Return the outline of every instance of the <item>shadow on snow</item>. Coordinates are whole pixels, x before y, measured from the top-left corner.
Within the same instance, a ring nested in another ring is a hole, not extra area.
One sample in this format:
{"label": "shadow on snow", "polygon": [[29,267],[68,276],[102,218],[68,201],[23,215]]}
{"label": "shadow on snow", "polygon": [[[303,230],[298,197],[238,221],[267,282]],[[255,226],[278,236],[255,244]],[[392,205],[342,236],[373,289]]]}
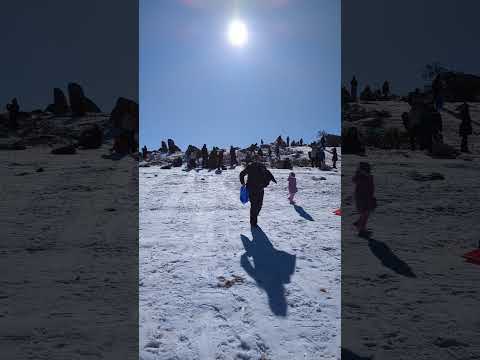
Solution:
{"label": "shadow on snow", "polygon": [[[258,227],[252,230],[252,240],[250,241],[247,236],[241,235],[241,240],[246,251],[241,257],[240,261],[241,265],[247,273],[250,276],[256,281],[257,285],[265,290],[267,294],[270,308],[273,313],[278,316],[287,316],[287,305],[284,284],[289,283],[291,275],[295,272],[296,256],[283,251],[275,249],[265,233]],[[250,262],[249,257],[253,259],[253,264]]]}

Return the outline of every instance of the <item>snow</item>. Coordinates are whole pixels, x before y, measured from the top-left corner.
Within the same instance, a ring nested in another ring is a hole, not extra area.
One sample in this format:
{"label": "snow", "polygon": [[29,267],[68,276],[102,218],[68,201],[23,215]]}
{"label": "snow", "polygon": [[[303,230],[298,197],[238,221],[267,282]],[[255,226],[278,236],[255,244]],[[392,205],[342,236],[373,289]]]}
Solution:
{"label": "snow", "polygon": [[[101,156],[108,155],[111,144],[105,144],[102,148],[95,150],[80,150],[74,155],[51,155],[51,148],[38,146],[19,151],[0,151],[2,187],[0,213],[2,237],[0,270],[2,274],[0,338],[2,338],[1,359],[47,359],[126,358],[138,352],[131,335],[137,328],[137,311],[131,306],[136,296],[130,292],[137,286],[137,233],[138,173],[136,160],[128,156],[116,162]],[[105,211],[108,207],[117,211]]]}
{"label": "snow", "polygon": [[[340,217],[332,214],[340,205],[340,170],[324,171],[308,168],[295,168],[299,191],[296,198],[299,212],[287,202],[287,180],[289,170],[271,170],[279,184],[271,184],[265,191],[264,205],[259,218],[259,224],[263,232],[254,232],[256,241],[247,256],[243,243],[249,244],[252,238],[249,222],[249,204],[242,205],[239,199],[239,167],[219,174],[205,170],[187,172],[177,168],[166,170],[154,166],[140,169],[140,237],[139,241],[140,285],[139,295],[140,317],[140,359],[340,359]],[[295,271],[290,277],[282,275],[293,256],[295,256]]]}
{"label": "snow", "polygon": [[[433,159],[421,151],[367,149],[367,157],[344,155],[343,163],[342,206],[343,215],[342,238],[342,262],[348,265],[342,268],[342,324],[346,329],[342,346],[365,358],[392,359],[476,359],[480,353],[478,330],[479,267],[464,260],[461,255],[478,247],[480,199],[480,185],[478,178],[480,167],[480,138],[474,135],[469,138],[472,154],[462,155],[456,159]],[[378,207],[371,217],[368,226],[373,232],[371,241],[358,238],[352,223],[358,217],[354,208],[352,176],[359,161],[368,161],[372,166]],[[442,114],[445,142],[460,149],[460,139],[458,135],[459,120],[450,114],[459,104],[447,103]],[[394,101],[371,103],[370,107],[378,110],[385,109],[391,111],[393,117],[386,120],[391,126],[402,128],[400,116],[402,112],[410,110],[408,104]],[[474,132],[478,134],[480,109],[479,104],[470,103]],[[426,181],[415,181],[414,173],[425,175],[438,172],[444,176],[444,180]]]}

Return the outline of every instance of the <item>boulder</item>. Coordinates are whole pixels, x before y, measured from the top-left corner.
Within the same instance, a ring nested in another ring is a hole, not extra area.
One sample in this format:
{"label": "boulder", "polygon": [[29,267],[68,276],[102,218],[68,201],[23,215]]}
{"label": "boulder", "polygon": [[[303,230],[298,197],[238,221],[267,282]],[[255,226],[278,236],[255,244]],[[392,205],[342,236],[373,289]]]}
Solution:
{"label": "boulder", "polygon": [[87,114],[88,113],[101,113],[101,109],[90,99],[87,97],[84,98]]}
{"label": "boulder", "polygon": [[68,92],[72,113],[75,116],[80,116],[85,115],[86,111],[86,107],[84,101],[84,94],[83,90],[81,86],[75,83],[69,83],[68,86]]}
{"label": "boulder", "polygon": [[166,141],[161,141],[161,148],[158,150],[162,153],[168,153],[168,147],[166,143],[164,142]]}
{"label": "boulder", "polygon": [[68,83],[68,90],[69,98],[72,114],[75,116],[83,116],[88,112],[97,113],[101,112],[99,107],[91,100],[85,96],[82,88],[79,84],[73,83]]}
{"label": "boulder", "polygon": [[117,101],[115,106],[110,115],[110,119],[109,119],[111,126],[117,130],[117,134],[114,138],[114,146],[117,152],[125,153],[138,151],[138,140],[139,118],[139,111],[137,103],[128,99],[120,97]]}
{"label": "boulder", "polygon": [[279,169],[293,169],[293,166],[291,161],[287,158],[288,159],[279,160],[275,161],[272,167]]}
{"label": "boulder", "polygon": [[175,143],[172,139],[168,139],[167,141],[168,147],[168,153],[171,154],[175,153],[176,152],[181,152],[181,150]]}
{"label": "boulder", "polygon": [[[138,104],[132,100],[131,100],[122,97],[118,98],[115,106],[110,115],[110,120],[113,126],[119,128],[126,129],[124,128],[132,129],[138,132],[138,119],[139,113]],[[131,118],[127,120],[123,117],[127,114],[131,116]]]}
{"label": "boulder", "polygon": [[67,155],[76,153],[76,150],[75,145],[65,145],[67,146],[63,146],[55,148],[51,151],[52,154]]}
{"label": "boulder", "polygon": [[97,124],[93,124],[92,126],[82,131],[79,138],[79,146],[80,146],[86,149],[96,149],[102,146],[103,140],[103,133],[101,129]]}
{"label": "boulder", "polygon": [[50,112],[56,115],[62,115],[70,111],[67,101],[67,99],[65,95],[62,90],[58,88],[54,88],[53,91],[54,100],[53,104],[50,104],[46,109],[47,112]]}
{"label": "boulder", "polygon": [[173,160],[171,165],[174,167],[181,167],[183,163],[182,158],[180,157],[178,157],[174,159]]}
{"label": "boulder", "polygon": [[480,101],[480,76],[450,71],[442,73],[440,76],[445,85],[443,92],[445,101],[454,102],[472,101],[470,102]]}
{"label": "boulder", "polygon": [[185,155],[188,159],[189,157],[192,153],[200,153],[200,149],[195,146],[191,145],[189,145],[185,153]]}

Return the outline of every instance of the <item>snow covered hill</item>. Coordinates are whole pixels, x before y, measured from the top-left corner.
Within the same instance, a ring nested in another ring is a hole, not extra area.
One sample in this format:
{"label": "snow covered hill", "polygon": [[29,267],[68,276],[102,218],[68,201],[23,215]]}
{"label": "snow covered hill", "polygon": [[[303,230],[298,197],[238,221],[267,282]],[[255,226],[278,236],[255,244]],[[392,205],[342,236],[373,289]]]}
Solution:
{"label": "snow covered hill", "polygon": [[249,204],[243,206],[239,200],[239,168],[218,174],[204,170],[187,172],[180,169],[164,170],[154,166],[140,169],[140,359],[275,359],[338,359],[340,354],[340,217],[332,214],[340,205],[340,171],[324,171],[308,168],[295,169],[299,190],[296,207],[288,203],[287,184],[288,170],[272,170],[279,184],[272,184],[266,189],[264,204],[259,220],[260,230],[251,232],[249,222]]}
{"label": "snow covered hill", "polygon": [[[478,337],[478,319],[479,270],[478,265],[467,263],[462,255],[476,248],[479,240],[478,214],[480,210],[480,184],[477,177],[480,172],[480,104],[470,103],[474,134],[469,139],[471,154],[463,154],[454,159],[433,159],[423,151],[412,151],[408,149],[389,150],[367,147],[366,156],[344,155],[342,194],[343,199],[342,262],[349,264],[343,268],[342,277],[343,299],[342,324],[347,328],[342,346],[365,358],[386,359],[478,359],[480,352]],[[359,161],[368,161],[372,166],[378,207],[369,221],[369,227],[373,232],[371,240],[358,238],[356,230],[352,224],[358,215],[355,209],[353,175]],[[460,139],[458,135],[459,119],[452,115],[460,103],[447,103],[441,113],[443,121],[443,136],[446,143],[460,150]],[[405,102],[384,102],[360,103],[369,110],[388,111],[393,115],[384,121],[386,126],[402,129],[401,112],[411,109]]]}

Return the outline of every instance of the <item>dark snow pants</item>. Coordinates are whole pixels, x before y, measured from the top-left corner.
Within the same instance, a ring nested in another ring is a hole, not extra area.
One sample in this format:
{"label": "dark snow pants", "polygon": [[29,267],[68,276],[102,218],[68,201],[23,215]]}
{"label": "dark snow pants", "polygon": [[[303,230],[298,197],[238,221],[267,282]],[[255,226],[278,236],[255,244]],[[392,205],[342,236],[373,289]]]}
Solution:
{"label": "dark snow pants", "polygon": [[261,210],[263,203],[264,194],[264,190],[260,190],[252,191],[250,189],[249,194],[249,200],[251,204],[250,211],[250,222],[251,226],[257,226],[258,218],[258,216]]}

